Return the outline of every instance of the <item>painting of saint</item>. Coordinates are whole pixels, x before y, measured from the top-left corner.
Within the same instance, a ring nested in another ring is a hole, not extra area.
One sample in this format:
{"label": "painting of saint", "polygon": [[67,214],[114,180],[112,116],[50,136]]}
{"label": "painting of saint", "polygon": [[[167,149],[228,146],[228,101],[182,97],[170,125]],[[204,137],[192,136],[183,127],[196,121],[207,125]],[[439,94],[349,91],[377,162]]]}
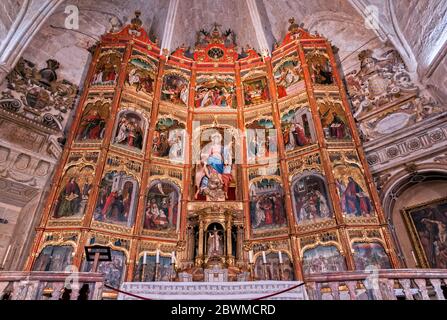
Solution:
{"label": "painting of saint", "polygon": [[[100,261],[98,264],[97,272],[102,273],[104,277],[104,282],[108,285],[115,288],[119,288],[123,279],[125,267],[126,267],[126,257],[123,251],[115,250],[111,250],[112,261]],[[93,267],[93,262],[84,261],[82,272],[91,272]]]}
{"label": "painting of saint", "polygon": [[154,84],[156,73],[157,68],[152,61],[142,57],[143,56],[138,55],[131,58],[129,62],[127,71],[126,84],[134,88],[138,92],[142,91],[146,93],[151,95],[153,94]]}
{"label": "painting of saint", "polygon": [[224,108],[236,108],[237,104],[235,90],[235,81],[233,76],[229,75],[212,75],[208,76],[199,76],[197,79],[195,102],[195,108],[202,108],[215,107]]}
{"label": "painting of saint", "polygon": [[112,86],[116,84],[116,82],[121,62],[122,56],[120,52],[116,51],[109,51],[101,55],[96,65],[95,72],[92,78],[92,85],[101,86]]}
{"label": "painting of saint", "polygon": [[46,246],[40,253],[33,265],[32,271],[64,271],[66,267],[72,264],[73,247],[69,245],[63,245],[59,246]]}
{"label": "painting of saint", "polygon": [[114,143],[131,148],[142,150],[143,146],[144,134],[144,121],[141,116],[134,112],[122,112],[119,116],[117,122],[114,140]]}
{"label": "painting of saint", "polygon": [[407,226],[410,231],[411,239],[419,260],[421,267],[447,269],[447,199],[438,199],[429,203],[409,208],[404,209],[403,213]]}
{"label": "painting of saint", "polygon": [[376,242],[353,242],[354,259],[356,270],[364,270],[368,267],[373,266],[380,269],[391,269],[389,258],[381,244]]}
{"label": "painting of saint", "polygon": [[324,273],[331,272],[346,271],[346,263],[344,257],[340,253],[337,247],[333,245],[320,245],[314,248],[305,250],[303,254],[303,273],[306,275]]}
{"label": "painting of saint", "polygon": [[106,119],[109,117],[109,113],[110,103],[103,103],[100,99],[94,103],[88,103],[84,109],[81,119],[80,126],[78,130],[77,139],[79,141],[86,141],[99,140],[103,138],[106,123]]}
{"label": "painting of saint", "polygon": [[310,111],[307,107],[305,108],[299,108],[290,110],[282,115],[281,120],[282,132],[282,136],[284,144],[286,151],[297,149],[301,147],[315,143],[316,140],[315,131]]}
{"label": "painting of saint", "polygon": [[347,119],[340,103],[325,102],[319,101],[319,109],[321,121],[326,139],[335,140],[349,139],[351,136],[349,129],[347,125]]}
{"label": "painting of saint", "polygon": [[161,93],[162,91],[161,99],[164,101],[168,101],[172,103],[186,106],[188,105],[189,91],[189,81],[182,75],[175,73],[171,73],[173,74],[168,74],[164,76],[162,88]]}
{"label": "painting of saint", "polygon": [[169,158],[171,161],[180,162],[184,161],[184,154],[186,139],[186,134],[185,125],[177,120],[172,118],[167,117],[165,118],[160,118],[157,123],[153,137],[152,146],[152,154],[154,157]]}
{"label": "painting of saint", "polygon": [[58,197],[55,203],[53,215],[53,218],[57,219],[62,218],[79,218],[83,216],[88,199],[92,184],[94,173],[93,167],[87,166],[81,168],[74,166],[68,169],[61,182],[61,186]]}
{"label": "painting of saint", "polygon": [[260,78],[251,80],[247,80],[243,82],[244,94],[245,105],[253,105],[262,103],[267,102],[270,98],[268,87],[267,80],[264,76],[263,78]]}
{"label": "painting of saint", "polygon": [[332,69],[329,58],[328,54],[326,52],[316,49],[306,50],[306,59],[307,59],[312,80],[316,84],[325,85],[329,85],[334,83]]}
{"label": "painting of saint", "polygon": [[252,184],[250,188],[250,213],[251,225],[253,229],[268,229],[282,227],[286,225],[286,217],[284,207],[284,195],[282,187],[276,180],[270,179],[263,179]]}
{"label": "painting of saint", "polygon": [[98,221],[123,225],[129,227],[133,225],[134,213],[136,205],[136,195],[138,190],[138,184],[133,177],[128,175],[124,172],[119,172],[113,171],[105,174],[105,175],[101,182],[98,197],[94,214],[95,220]]}
{"label": "painting of saint", "polygon": [[[138,266],[135,271],[134,278],[134,282],[141,282],[164,281],[171,281],[172,277],[176,275],[171,264],[171,257],[162,256],[162,255],[159,256],[158,275],[156,273],[156,255],[148,253],[146,257],[146,264],[143,264],[144,260],[143,256],[140,257],[138,264]],[[144,267],[144,272],[142,271]]]}
{"label": "painting of saint", "polygon": [[232,168],[233,170],[233,139],[227,139],[230,141],[224,141],[222,133],[217,130],[211,130],[213,131],[210,135],[210,141],[203,146],[200,151],[200,164],[196,165],[195,182],[196,190],[195,199],[199,199],[199,195],[206,196],[206,200],[215,201],[224,201],[225,199],[229,199],[229,194],[230,184],[233,179]]}
{"label": "painting of saint", "polygon": [[255,262],[254,271],[254,275],[255,279],[260,280],[292,281],[294,280],[294,275],[293,266],[290,258],[287,253],[283,252],[281,254],[282,263],[280,263],[279,252],[269,252],[265,254],[266,258],[266,263],[264,268],[263,258],[262,255],[258,255]]}
{"label": "painting of saint", "polygon": [[339,192],[340,196],[342,211],[344,214],[358,217],[363,216],[371,216],[374,211],[371,201],[367,192],[365,192],[366,188],[362,187],[352,176],[348,176],[347,179],[347,183],[346,183],[339,179],[336,180],[337,188]]}
{"label": "painting of saint", "polygon": [[262,118],[247,124],[247,157],[249,163],[255,163],[257,159],[264,158],[273,157],[277,157],[277,136],[272,119]]}
{"label": "painting of saint", "polygon": [[297,92],[301,89],[304,89],[304,84],[299,81],[303,80],[303,71],[300,63],[297,56],[296,55],[287,57],[275,64],[273,72],[274,72],[274,77],[277,88],[278,99],[292,94]]}
{"label": "painting of saint", "polygon": [[151,183],[147,196],[144,220],[144,228],[151,230],[175,230],[178,225],[178,216],[180,199],[179,188],[171,182],[167,181],[158,180]]}
{"label": "painting of saint", "polygon": [[333,214],[330,203],[325,180],[322,176],[315,174],[310,174],[296,178],[295,182],[292,183],[294,211],[296,220],[298,223],[303,222],[314,222],[323,219],[331,218]]}

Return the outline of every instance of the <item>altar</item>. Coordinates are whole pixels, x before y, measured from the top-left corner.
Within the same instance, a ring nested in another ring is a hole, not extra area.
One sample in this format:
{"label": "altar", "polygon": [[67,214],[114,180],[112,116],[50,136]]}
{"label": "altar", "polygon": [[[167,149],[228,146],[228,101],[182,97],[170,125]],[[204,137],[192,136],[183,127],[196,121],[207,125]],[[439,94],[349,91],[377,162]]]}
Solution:
{"label": "altar", "polygon": [[[304,285],[298,287],[286,292],[281,292],[303,283],[299,281],[248,281],[246,282],[126,282],[121,285],[120,290],[124,292],[154,300],[252,300],[280,292],[279,294],[265,299],[268,300],[308,300],[308,296]],[[123,293],[119,293],[118,300],[138,300],[138,298]]]}

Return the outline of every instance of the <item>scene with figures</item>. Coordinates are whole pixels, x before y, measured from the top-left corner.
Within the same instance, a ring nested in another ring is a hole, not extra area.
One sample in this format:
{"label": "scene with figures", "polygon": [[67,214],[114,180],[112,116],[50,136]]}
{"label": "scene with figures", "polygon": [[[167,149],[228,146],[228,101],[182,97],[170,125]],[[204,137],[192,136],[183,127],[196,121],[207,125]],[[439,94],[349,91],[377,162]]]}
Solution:
{"label": "scene with figures", "polygon": [[172,161],[182,161],[184,158],[184,154],[186,139],[186,132],[184,123],[183,123],[176,119],[171,117],[161,117],[156,124],[152,142],[152,156],[154,157],[167,158]]}
{"label": "scene with figures", "polygon": [[145,122],[140,114],[132,111],[122,111],[117,118],[117,122],[115,128],[115,132],[114,143],[120,146],[128,148],[132,150],[136,150],[141,151],[143,147],[145,132]]}
{"label": "scene with figures", "polygon": [[305,89],[305,85],[303,81],[303,71],[297,53],[293,53],[285,57],[279,61],[274,63],[273,73],[276,85],[278,98],[282,98],[298,92]]}
{"label": "scene with figures", "polygon": [[69,218],[78,219],[82,217],[85,211],[90,193],[93,186],[94,174],[94,168],[91,166],[70,166],[67,170],[61,182],[61,188],[59,191],[58,197],[54,204],[53,218],[59,219],[62,218]]}
{"label": "scene with figures", "polygon": [[251,79],[243,81],[244,97],[245,105],[249,106],[250,105],[254,105],[266,102],[270,100],[270,95],[268,87],[267,78],[261,77],[262,78]]}
{"label": "scene with figures", "polygon": [[326,140],[346,140],[351,138],[351,134],[347,124],[348,122],[341,104],[337,103],[324,103],[320,101],[319,106],[319,110],[321,122]]}
{"label": "scene with figures", "polygon": [[274,126],[273,120],[269,118],[260,118],[246,125],[247,129],[246,133],[247,135],[247,160],[250,164],[259,162],[260,163],[264,162],[268,158],[276,158],[277,154],[277,132]]}
{"label": "scene with figures", "polygon": [[149,190],[147,194],[144,221],[144,228],[151,230],[175,230],[178,225],[178,217],[180,201],[180,194],[178,186],[168,180],[157,180],[150,183]]}
{"label": "scene with figures", "polygon": [[316,138],[314,124],[313,125],[312,115],[308,107],[302,107],[298,108],[292,109],[283,114],[281,118],[282,137],[286,151],[290,151],[312,144],[316,142]]}
{"label": "scene with figures", "polygon": [[100,184],[99,192],[94,214],[95,220],[97,221],[122,225],[124,226],[131,227],[134,219],[134,213],[137,201],[138,183],[133,176],[128,175],[124,172],[111,171],[106,173]]}
{"label": "scene with figures", "polygon": [[308,63],[311,76],[312,80],[315,84],[324,85],[329,85],[334,83],[332,68],[330,63],[329,56],[325,51],[321,50],[314,48],[316,49],[305,49],[306,58]]}
{"label": "scene with figures", "polygon": [[411,237],[412,243],[418,258],[418,261],[421,266],[433,268],[447,268],[447,198],[437,199],[428,203],[421,205],[404,209],[402,213],[406,222]]}
{"label": "scene with figures", "polygon": [[254,269],[254,277],[259,280],[271,280],[290,281],[294,280],[294,272],[292,262],[288,254],[284,252],[262,252],[256,259]]}
{"label": "scene with figures", "polygon": [[250,217],[251,225],[254,230],[263,229],[271,229],[285,226],[287,222],[284,206],[284,193],[281,185],[276,179],[262,179],[251,184],[250,189]]}
{"label": "scene with figures", "polygon": [[319,245],[317,247],[305,250],[303,254],[303,270],[304,274],[314,274],[330,272],[345,271],[346,269],[346,263],[344,258],[337,247],[333,245]]}
{"label": "scene with figures", "polygon": [[[97,268],[97,272],[101,273],[104,277],[104,283],[110,286],[118,289],[120,285],[125,274],[126,266],[126,262],[127,258],[124,252],[119,250],[111,250],[111,261],[99,261]],[[83,265],[81,270],[84,272],[91,272],[93,269],[93,261],[88,261],[84,260]]]}
{"label": "scene with figures", "polygon": [[153,92],[157,69],[156,65],[154,61],[145,57],[140,53],[134,50],[133,55],[129,61],[127,69],[127,73],[126,84],[127,85],[135,89],[136,92],[143,92],[152,96]]}
{"label": "scene with figures", "polygon": [[95,101],[97,102],[88,103],[85,107],[83,111],[80,124],[77,135],[77,141],[88,141],[101,140],[104,136],[104,132],[107,121],[109,117],[110,109],[110,102],[106,102],[99,100]]}
{"label": "scene with figures", "polygon": [[64,245],[56,246],[50,245],[43,248],[43,249],[38,256],[33,266],[33,271],[65,271],[67,266],[71,265],[73,256],[74,248],[68,245]]}
{"label": "scene with figures", "polygon": [[189,97],[189,81],[187,75],[175,69],[164,75],[163,82],[161,92],[161,100],[169,102],[178,105],[187,106]]}
{"label": "scene with figures", "polygon": [[237,105],[235,90],[235,82],[234,75],[228,74],[211,74],[207,75],[201,75],[196,78],[195,107],[200,109],[213,107],[224,108],[231,108],[235,109]]}
{"label": "scene with figures", "polygon": [[146,253],[141,256],[138,261],[138,266],[135,270],[134,281],[148,282],[157,281],[171,281],[175,273],[172,262],[172,256],[162,256],[160,253],[156,254],[150,253],[152,254]]}
{"label": "scene with figures", "polygon": [[391,268],[389,258],[383,247],[380,243],[376,242],[354,242],[352,246],[354,259],[356,270],[363,270],[376,268],[377,269],[387,269]]}
{"label": "scene with figures", "polygon": [[195,193],[194,198],[200,200],[217,201],[234,200],[236,195],[234,186],[231,185],[234,180],[234,158],[235,144],[234,137],[229,131],[224,128],[209,128],[201,131],[198,143],[200,143],[200,148],[197,153],[197,160],[198,164],[195,165],[195,174],[194,178],[195,184]]}
{"label": "scene with figures", "polygon": [[120,69],[122,54],[123,50],[117,49],[104,49],[100,56],[96,65],[95,71],[92,80],[92,86],[115,86]]}
{"label": "scene with figures", "polygon": [[292,191],[295,216],[297,223],[310,223],[325,219],[332,218],[333,212],[328,192],[327,184],[324,177],[318,172],[307,172],[295,178],[292,184]]}

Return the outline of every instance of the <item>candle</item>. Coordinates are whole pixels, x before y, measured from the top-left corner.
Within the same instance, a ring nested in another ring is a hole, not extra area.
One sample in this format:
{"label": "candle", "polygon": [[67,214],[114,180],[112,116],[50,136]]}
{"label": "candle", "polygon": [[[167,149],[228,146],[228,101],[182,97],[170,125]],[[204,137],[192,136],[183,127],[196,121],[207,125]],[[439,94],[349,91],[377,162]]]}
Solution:
{"label": "candle", "polygon": [[249,253],[249,263],[252,263],[253,265],[254,261],[253,254],[253,250],[250,250]]}
{"label": "candle", "polygon": [[411,252],[413,258],[415,262],[415,265],[418,266],[418,262],[415,255],[413,249]]}
{"label": "candle", "polygon": [[282,256],[282,252],[280,250],[278,253],[279,261],[279,263],[282,264],[283,262]]}
{"label": "candle", "polygon": [[158,264],[160,261],[159,262],[160,258],[160,251],[158,248],[156,251],[156,263]]}
{"label": "candle", "polygon": [[143,260],[143,264],[146,265],[147,263],[147,252],[144,252]]}
{"label": "candle", "polygon": [[175,251],[172,251],[171,256],[171,264],[174,264],[175,262],[175,258],[176,260],[175,255]]}
{"label": "candle", "polygon": [[11,245],[8,246],[8,247],[2,263],[2,268],[4,267],[7,259],[9,255],[11,249]]}
{"label": "candle", "polygon": [[266,258],[265,251],[262,251],[262,255],[263,263],[266,264],[267,263]]}

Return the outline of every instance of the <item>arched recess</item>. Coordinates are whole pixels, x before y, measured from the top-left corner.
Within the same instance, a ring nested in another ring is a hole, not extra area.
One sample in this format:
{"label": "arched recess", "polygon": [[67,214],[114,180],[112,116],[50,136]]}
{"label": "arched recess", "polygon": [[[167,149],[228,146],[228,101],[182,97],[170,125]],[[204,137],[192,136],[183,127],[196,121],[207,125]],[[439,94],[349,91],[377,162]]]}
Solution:
{"label": "arched recess", "polygon": [[411,208],[428,202],[447,197],[447,169],[445,165],[435,164],[425,164],[418,167],[417,172],[410,172],[403,170],[391,177],[388,182],[384,185],[381,199],[387,222],[388,222],[398,256],[403,267],[413,268],[418,267],[417,259],[415,249],[412,243],[410,233],[403,216],[402,210],[406,208]]}

